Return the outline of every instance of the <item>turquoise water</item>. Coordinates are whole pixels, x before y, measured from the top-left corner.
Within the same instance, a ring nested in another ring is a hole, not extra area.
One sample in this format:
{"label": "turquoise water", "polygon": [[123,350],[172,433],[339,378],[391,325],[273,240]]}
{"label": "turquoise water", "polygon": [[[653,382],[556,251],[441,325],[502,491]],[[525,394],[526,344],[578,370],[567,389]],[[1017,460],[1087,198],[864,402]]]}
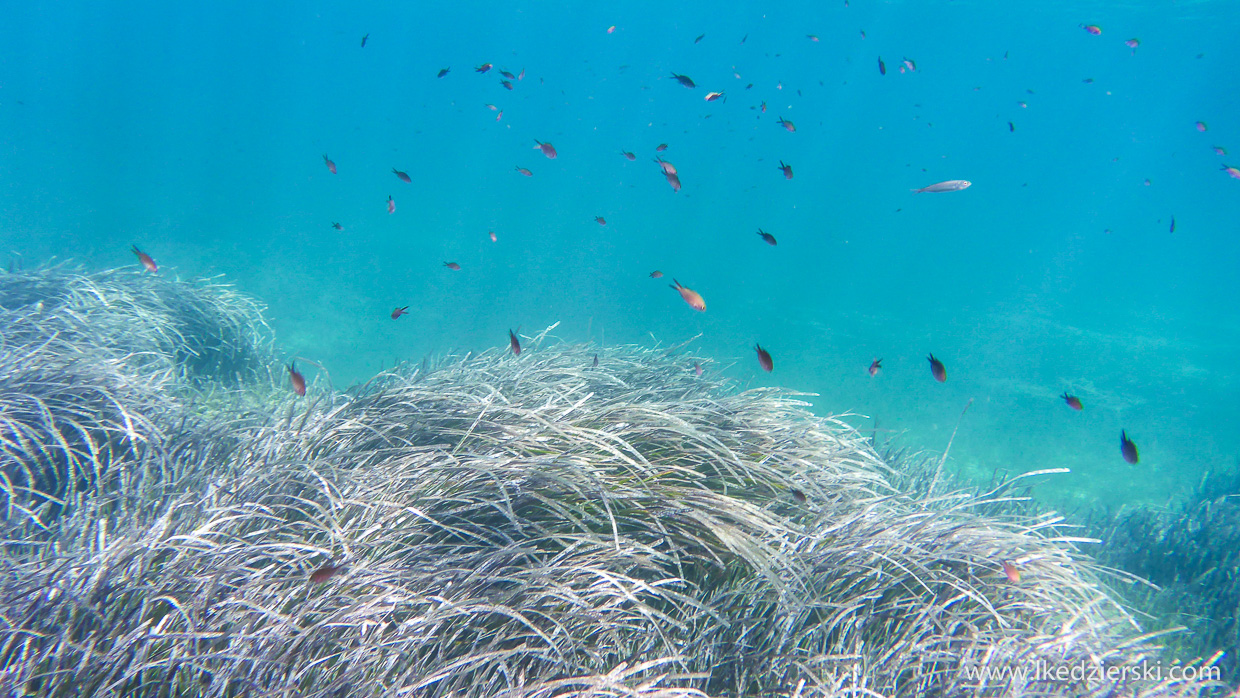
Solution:
{"label": "turquoise water", "polygon": [[[531,335],[560,320],[557,337],[606,343],[675,343],[701,333],[696,347],[744,385],[811,390],[817,412],[865,414],[851,421],[904,445],[941,452],[969,399],[948,463],[976,478],[1050,467],[1072,468],[1043,489],[1048,502],[1163,503],[1193,486],[1205,471],[1235,468],[1239,451],[1240,241],[1234,233],[1240,186],[1219,168],[1240,162],[1237,3],[885,3],[825,4],[510,3],[415,7],[408,3],[322,4],[31,3],[6,8],[0,41],[0,250],[18,252],[29,266],[55,256],[98,268],[135,264],[130,244],[150,252],[165,273],[189,277],[220,274],[266,302],[283,352],[322,362],[338,387],[365,379],[386,364],[438,352],[505,346],[509,327]],[[661,142],[685,186],[674,194],[651,160]],[[698,314],[666,286],[673,277],[703,294],[709,309]],[[909,190],[952,178],[974,182],[963,192],[913,195]],[[1121,427],[1137,442],[1142,462],[1132,467],[1119,457]],[[931,351],[947,364],[948,381],[935,383],[924,358]],[[772,352],[776,370],[763,373],[751,348],[758,341]],[[525,73],[510,92],[500,85],[500,69]],[[1080,414],[1056,398],[1065,389],[1083,398]],[[535,150],[535,139],[554,143],[555,161]],[[774,249],[755,236],[758,227],[778,237]],[[673,72],[693,77],[692,91],[670,79]],[[873,379],[865,369],[878,356],[885,370]],[[795,168],[791,182],[776,169],[781,160]],[[725,91],[727,101],[705,102],[707,91]],[[393,323],[391,308],[406,305],[410,314]],[[905,55],[916,62],[916,72],[898,72]]]}

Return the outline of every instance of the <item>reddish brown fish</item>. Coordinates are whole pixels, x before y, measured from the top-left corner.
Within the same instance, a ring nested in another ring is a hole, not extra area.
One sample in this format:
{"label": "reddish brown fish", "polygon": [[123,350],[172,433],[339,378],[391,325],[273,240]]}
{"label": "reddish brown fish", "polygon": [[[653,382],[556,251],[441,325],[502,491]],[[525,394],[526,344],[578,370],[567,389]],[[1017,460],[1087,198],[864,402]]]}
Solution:
{"label": "reddish brown fish", "polygon": [[635,161],[636,157],[634,153],[627,151],[621,151],[622,155],[631,161]]}
{"label": "reddish brown fish", "polygon": [[333,222],[332,225],[333,228],[338,231],[343,231],[343,225],[338,222]]}
{"label": "reddish brown fish", "polygon": [[807,498],[804,492],[798,489],[792,489],[791,494],[794,500],[799,504],[806,504]]}
{"label": "reddish brown fish", "polygon": [[500,70],[500,75],[507,80],[511,80],[516,79],[513,74],[505,70]]}
{"label": "reddish brown fish", "polygon": [[664,276],[663,272],[657,270],[650,273],[650,278],[657,279],[661,278]]}
{"label": "reddish brown fish", "polygon": [[462,268],[458,263],[454,262],[444,262],[444,266],[451,270],[458,271]]}
{"label": "reddish brown fish", "polygon": [[665,173],[665,178],[669,184],[673,189],[674,192],[679,192],[681,188],[681,183],[677,174],[669,173]]}
{"label": "reddish brown fish", "polygon": [[764,371],[771,372],[773,369],[773,360],[769,352],[760,346],[760,344],[755,344],[755,348],[760,366]]}
{"label": "reddish brown fish", "polygon": [[946,378],[946,370],[943,363],[930,354],[928,357],[932,374],[936,381],[941,382],[945,382]]}
{"label": "reddish brown fish", "polygon": [[501,84],[507,89],[509,90],[513,90],[513,86],[511,82],[508,80],[501,80]]}
{"label": "reddish brown fish", "polygon": [[411,183],[412,181],[409,175],[405,172],[396,170],[395,168],[392,168],[392,172],[402,181],[406,183]]}
{"label": "reddish brown fish", "polygon": [[777,122],[780,125],[786,130],[790,132],[795,132],[796,128],[793,122],[784,119],[780,117]]}
{"label": "reddish brown fish", "polygon": [[600,216],[596,216],[594,219],[599,225],[604,226],[606,225],[606,221],[604,217]]}
{"label": "reddish brown fish", "polygon": [[668,174],[674,175],[678,174],[676,167],[671,163],[659,158],[655,158],[654,160],[661,168],[665,175]]}
{"label": "reddish brown fish", "polygon": [[304,377],[295,367],[295,362],[291,362],[287,368],[293,390],[298,395],[303,397],[306,393],[306,382]]}
{"label": "reddish brown fish", "polygon": [[149,272],[154,273],[158,271],[158,267],[154,260],[147,254],[141,251],[134,245],[131,250],[136,256],[142,266]]}
{"label": "reddish brown fish", "polygon": [[874,359],[868,370],[870,376],[875,377],[880,371],[882,367],[881,364],[882,359]]}
{"label": "reddish brown fish", "polygon": [[402,307],[398,307],[393,310],[391,314],[391,319],[396,320],[403,315],[408,314],[407,309],[410,306],[406,306]]}
{"label": "reddish brown fish", "polygon": [[785,165],[781,159],[778,170],[779,169],[784,173],[785,179],[789,180],[793,178],[793,171],[790,165]]}
{"label": "reddish brown fish", "polygon": [[1061,396],[1065,401],[1068,406],[1075,410],[1079,411],[1083,409],[1083,405],[1079,397],[1071,395],[1066,392]]}
{"label": "reddish brown fish", "polygon": [[1014,564],[1008,561],[1003,561],[1003,571],[1007,578],[1011,583],[1016,584],[1021,581],[1021,572]]}
{"label": "reddish brown fish", "polygon": [[478,73],[485,73],[489,71],[492,67],[492,63],[485,63],[474,69]]}
{"label": "reddish brown fish", "polygon": [[509,330],[510,340],[510,346],[511,350],[515,355],[519,356],[522,350],[519,340],[516,334],[511,329]]}
{"label": "reddish brown fish", "polygon": [[699,311],[706,311],[706,305],[702,296],[696,292],[682,285],[674,278],[674,285],[669,286],[679,292],[683,300],[693,308]]}
{"label": "reddish brown fish", "polygon": [[312,583],[321,584],[330,580],[344,569],[344,565],[335,565],[331,563],[326,563],[312,572],[309,578]]}
{"label": "reddish brown fish", "polygon": [[324,154],[323,158],[327,167],[332,174],[337,174],[337,169],[335,163],[330,159],[329,159],[328,155]]}
{"label": "reddish brown fish", "polygon": [[388,214],[394,214],[395,210],[395,203],[393,198],[390,194],[387,202]]}
{"label": "reddish brown fish", "polygon": [[557,157],[557,153],[552,144],[548,142],[546,143],[535,140],[537,149],[540,149],[543,154],[550,159],[554,159]]}
{"label": "reddish brown fish", "polygon": [[668,144],[664,143],[660,143],[656,148],[656,152],[661,152],[665,151],[668,147]]}
{"label": "reddish brown fish", "polygon": [[699,377],[702,375],[703,371],[699,362],[695,362],[694,366],[695,376]]}
{"label": "reddish brown fish", "polygon": [[531,177],[533,172],[526,168],[518,167],[514,168],[520,173],[525,176]]}

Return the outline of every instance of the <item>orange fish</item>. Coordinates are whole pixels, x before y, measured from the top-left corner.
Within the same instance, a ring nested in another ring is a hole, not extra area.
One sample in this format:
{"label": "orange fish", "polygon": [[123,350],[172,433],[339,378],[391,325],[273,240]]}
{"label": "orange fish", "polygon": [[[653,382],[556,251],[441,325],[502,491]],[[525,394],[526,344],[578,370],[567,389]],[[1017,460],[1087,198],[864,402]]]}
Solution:
{"label": "orange fish", "polygon": [[1099,35],[1103,32],[1100,27],[1096,25],[1079,25],[1085,30],[1092,35]]}
{"label": "orange fish", "polygon": [[946,378],[946,372],[944,364],[930,354],[928,357],[933,377],[939,382],[945,382]]}
{"label": "orange fish", "polygon": [[497,242],[497,236],[495,232],[494,231],[490,231],[489,233],[489,237],[492,242]]}
{"label": "orange fish", "polygon": [[773,371],[773,361],[771,356],[768,351],[761,347],[760,344],[755,344],[755,349],[757,353],[759,363],[762,369],[768,372]]}
{"label": "orange fish", "polygon": [[1065,401],[1068,406],[1075,410],[1079,411],[1083,409],[1083,405],[1079,397],[1070,395],[1066,392],[1061,396]]}
{"label": "orange fish", "polygon": [[485,63],[474,69],[478,73],[485,73],[489,71],[492,67],[492,63]]}
{"label": "orange fish", "polygon": [[395,168],[392,168],[392,172],[402,181],[406,183],[411,183],[411,179],[409,175],[405,172],[396,170]]}
{"label": "orange fish", "polygon": [[780,125],[786,130],[790,132],[795,132],[796,128],[793,122],[784,119],[780,117],[777,122]]}
{"label": "orange fish", "polygon": [[444,262],[444,266],[451,270],[458,271],[462,268],[458,263],[454,262]]}
{"label": "orange fish", "polygon": [[657,279],[661,278],[665,275],[660,271],[657,270],[650,273],[650,278]]}
{"label": "orange fish", "polygon": [[531,177],[533,172],[526,168],[518,167],[514,168],[520,173],[525,176]]}
{"label": "orange fish", "polygon": [[606,225],[606,220],[601,216],[596,216],[594,219],[599,225],[604,226]]}
{"label": "orange fish", "polygon": [[879,373],[881,369],[881,363],[882,359],[874,359],[868,370],[870,376],[873,377]]}
{"label": "orange fish", "polygon": [[785,179],[789,180],[793,178],[793,172],[791,166],[784,164],[781,160],[778,168],[784,173]]}
{"label": "orange fish", "polygon": [[328,581],[344,569],[344,565],[335,565],[331,563],[327,563],[318,568],[310,574],[309,580],[313,583],[320,584]]}
{"label": "orange fish", "polygon": [[686,303],[696,310],[701,311],[706,311],[706,305],[702,296],[696,292],[682,285],[674,278],[674,285],[669,286],[678,291]]}
{"label": "orange fish", "polygon": [[536,148],[541,150],[544,155],[550,159],[554,159],[557,157],[557,153],[552,144],[548,142],[546,143],[535,140],[537,145]]}
{"label": "orange fish", "polygon": [[300,396],[306,395],[306,382],[304,377],[295,367],[295,362],[291,362],[287,368],[292,386],[295,393]]}
{"label": "orange fish", "polygon": [[327,167],[332,174],[337,174],[337,169],[335,163],[324,153],[323,158]]}
{"label": "orange fish", "polygon": [[509,330],[510,340],[510,347],[514,355],[519,356],[522,350],[519,340],[516,334],[511,329]]}
{"label": "orange fish", "polygon": [[1003,561],[1003,571],[1009,581],[1014,584],[1020,583],[1021,578],[1021,572],[1014,564],[1008,561]]}
{"label": "orange fish", "polygon": [[147,254],[141,251],[135,245],[132,246],[132,250],[143,267],[150,272],[154,273],[158,271],[158,267],[154,260]]}
{"label": "orange fish", "polygon": [[388,214],[394,214],[395,210],[395,204],[394,200],[390,194],[387,202]]}
{"label": "orange fish", "polygon": [[408,314],[407,309],[410,306],[406,306],[402,307],[398,307],[393,310],[391,314],[391,319],[396,320],[403,315]]}

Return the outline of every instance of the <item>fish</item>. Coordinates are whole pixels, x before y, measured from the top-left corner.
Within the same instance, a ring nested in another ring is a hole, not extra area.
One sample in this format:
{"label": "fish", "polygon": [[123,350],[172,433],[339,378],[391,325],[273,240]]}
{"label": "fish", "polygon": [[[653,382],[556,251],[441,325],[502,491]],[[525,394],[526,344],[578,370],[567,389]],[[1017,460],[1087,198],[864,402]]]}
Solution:
{"label": "fish", "polygon": [[446,76],[450,71],[450,67],[446,67],[439,70],[437,74],[437,78],[442,78]]}
{"label": "fish", "polygon": [[696,44],[698,43],[704,38],[705,34],[701,34],[695,38],[694,43]]}
{"label": "fish", "polygon": [[362,37],[360,44],[360,47],[363,48],[365,47],[368,40],[369,34],[367,34]]}
{"label": "fish", "polygon": [[339,573],[344,569],[344,565],[335,565],[330,562],[319,567],[311,573],[309,578],[310,582],[318,584],[324,583],[328,581]]}
{"label": "fish", "polygon": [[557,156],[557,152],[552,144],[548,142],[544,143],[535,139],[536,144],[536,149],[540,149],[545,156],[550,159],[555,159]]}
{"label": "fish", "polygon": [[513,87],[512,83],[508,80],[501,80],[500,82],[502,86],[511,91]]}
{"label": "fish", "polygon": [[475,72],[483,74],[489,71],[492,67],[492,63],[485,63],[475,68]]}
{"label": "fish", "polygon": [[1125,461],[1131,464],[1137,464],[1139,459],[1137,447],[1134,442],[1127,437],[1125,430],[1121,430],[1121,454]]}
{"label": "fish", "polygon": [[1015,131],[1013,122],[1009,121],[1008,124],[1010,133]]}
{"label": "fish", "polygon": [[333,228],[338,231],[343,231],[343,227],[341,223],[337,222],[333,222],[332,225]]}
{"label": "fish", "polygon": [[326,166],[332,174],[337,174],[337,169],[335,163],[330,159],[327,154],[323,154],[323,158]]}
{"label": "fish", "polygon": [[793,178],[793,172],[791,166],[784,164],[781,159],[778,169],[779,169],[783,172],[785,179],[789,180]]}
{"label": "fish", "polygon": [[867,38],[866,36],[866,32],[864,30],[860,30],[860,33],[861,37],[863,40]]}
{"label": "fish", "polygon": [[944,364],[933,356],[933,354],[929,354],[928,359],[933,377],[939,382],[945,382],[946,378],[946,370]]}
{"label": "fish", "polygon": [[497,122],[501,120],[503,115],[503,111],[499,110],[496,115],[496,119],[495,119]]}
{"label": "fish", "polygon": [[795,132],[796,128],[793,122],[784,119],[780,117],[777,122],[780,125],[789,132]]}
{"label": "fish", "polygon": [[771,246],[776,246],[777,244],[776,238],[771,234],[765,232],[760,228],[757,233],[762,239],[766,243]]}
{"label": "fish", "polygon": [[533,173],[528,169],[517,166],[515,169],[524,176],[531,177]]}
{"label": "fish", "polygon": [[1240,179],[1240,170],[1235,167],[1231,167],[1224,164],[1221,168],[1224,171],[1231,177],[1235,179]]}
{"label": "fish", "polygon": [[516,334],[510,329],[509,331],[510,343],[510,347],[515,356],[519,356],[522,350],[519,340]]}
{"label": "fish", "polygon": [[668,285],[679,292],[683,300],[695,310],[702,311],[706,311],[706,305],[702,296],[696,292],[682,285],[674,278],[674,285]]}
{"label": "fish", "polygon": [[394,214],[396,208],[395,203],[393,198],[390,194],[387,202],[388,214]]}
{"label": "fish", "polygon": [[1174,216],[1172,216],[1170,222],[1169,234],[1170,233],[1174,233],[1175,231],[1176,225],[1176,221]]}
{"label": "fish", "polygon": [[497,236],[495,232],[493,231],[489,231],[489,237],[492,242],[497,242]]}
{"label": "fish", "polygon": [[1103,32],[1100,27],[1096,25],[1083,25],[1082,23],[1081,28],[1082,28],[1092,35],[1099,35]]}
{"label": "fish", "polygon": [[658,279],[664,276],[663,272],[659,271],[660,270],[655,270],[649,274],[649,277],[653,279]]}
{"label": "fish", "polygon": [[916,65],[914,61],[905,57],[902,61],[903,66],[910,72],[916,71]]}
{"label": "fish", "polygon": [[287,367],[291,384],[294,391],[298,396],[304,396],[306,393],[306,382],[304,376],[295,367],[295,362],[291,362]]}
{"label": "fish", "polygon": [[666,180],[672,188],[674,192],[679,192],[682,186],[677,174],[668,172],[664,174]]}
{"label": "fish", "polygon": [[500,73],[502,77],[508,80],[512,80],[516,77],[511,73],[501,69]]}
{"label": "fish", "polygon": [[607,29],[607,33],[610,34],[614,33],[616,27],[617,26],[613,25]]}
{"label": "fish", "polygon": [[819,37],[815,35],[811,34],[807,34],[805,37],[814,42],[818,42],[819,41]]}
{"label": "fish", "polygon": [[600,216],[596,216],[594,219],[600,226],[604,226],[606,225],[606,221],[604,217]]}
{"label": "fish", "polygon": [[1204,132],[1208,130],[1208,127],[1206,123],[1202,121],[1197,121],[1195,124],[1196,129],[1200,132]]}
{"label": "fish", "polygon": [[914,189],[912,193],[933,193],[961,191],[971,186],[971,182],[964,180],[949,180],[930,185],[919,189]]}
{"label": "fish", "polygon": [[396,170],[395,168],[392,168],[392,172],[402,181],[406,183],[411,183],[411,179],[409,175],[405,172]]}
{"label": "fish", "polygon": [[131,250],[136,256],[141,265],[148,271],[155,274],[158,270],[158,266],[152,257],[140,250],[135,245],[130,248]]}
{"label": "fish", "polygon": [[696,86],[692,79],[685,75],[680,75],[673,73],[672,76],[679,84],[688,88],[695,88]]}
{"label": "fish", "polygon": [[799,504],[806,504],[807,498],[804,492],[798,489],[792,489],[790,493],[794,500]]}
{"label": "fish", "polygon": [[593,359],[592,366],[596,368],[599,364],[598,354],[594,354]]}
{"label": "fish", "polygon": [[1143,181],[1144,186],[1151,186],[1151,180],[1147,178]]}
{"label": "fish", "polygon": [[705,97],[705,101],[712,102],[724,96],[724,92],[709,92]]}
{"label": "fish", "polygon": [[408,314],[407,309],[410,306],[405,306],[403,307],[396,307],[391,313],[391,319],[396,320],[403,315]]}
{"label": "fish", "polygon": [[695,362],[694,367],[695,376],[700,377],[703,372],[702,368],[699,362]]}
{"label": "fish", "polygon": [[886,67],[884,62],[880,56],[878,59],[878,65],[880,74],[885,76],[886,72]]}
{"label": "fish", "polygon": [[1213,150],[1217,155],[1224,156],[1228,153],[1225,148],[1220,146],[1213,146]]}
{"label": "fish", "polygon": [[487,103],[489,104],[485,104],[485,106],[489,109],[493,111],[498,111],[498,107],[496,105]]}
{"label": "fish", "polygon": [[748,34],[745,34],[739,43],[743,45],[746,41],[748,36]]}
{"label": "fish", "polygon": [[665,175],[668,174],[674,175],[678,174],[676,167],[671,163],[660,158],[655,158],[654,160],[661,168]]}
{"label": "fish", "polygon": [[1081,81],[1086,84],[1090,84],[1094,83],[1094,79],[1092,78],[1086,78]]}
{"label": "fish", "polygon": [[760,366],[764,370],[770,373],[773,369],[773,360],[769,352],[758,344],[755,344],[755,348]]}
{"label": "fish", "polygon": [[629,160],[634,161],[636,160],[636,156],[634,153],[627,151],[621,151],[621,154]]}
{"label": "fish", "polygon": [[882,359],[874,359],[869,367],[868,372],[871,377],[875,377],[880,371],[882,367],[881,364]]}
{"label": "fish", "polygon": [[656,152],[661,152],[665,151],[668,147],[668,144],[664,143],[660,143],[656,148]]}
{"label": "fish", "polygon": [[765,113],[767,110],[766,102],[762,101],[760,105],[760,109],[762,113]]}
{"label": "fish", "polygon": [[1012,563],[1004,560],[1002,567],[1003,567],[1003,571],[1009,581],[1014,584],[1020,583],[1021,577],[1021,571]]}
{"label": "fish", "polygon": [[1125,40],[1124,44],[1132,50],[1133,55],[1135,55],[1135,49],[1139,46],[1140,42],[1138,38],[1130,38],[1132,39]]}
{"label": "fish", "polygon": [[1083,405],[1079,397],[1069,394],[1066,392],[1060,396],[1068,406],[1075,410],[1079,411],[1083,409]]}
{"label": "fish", "polygon": [[525,74],[525,70],[523,67],[522,70],[518,73],[517,78],[518,82],[519,81],[523,80]]}
{"label": "fish", "polygon": [[454,271],[458,271],[462,268],[458,263],[454,262],[446,262],[442,265],[449,269]]}

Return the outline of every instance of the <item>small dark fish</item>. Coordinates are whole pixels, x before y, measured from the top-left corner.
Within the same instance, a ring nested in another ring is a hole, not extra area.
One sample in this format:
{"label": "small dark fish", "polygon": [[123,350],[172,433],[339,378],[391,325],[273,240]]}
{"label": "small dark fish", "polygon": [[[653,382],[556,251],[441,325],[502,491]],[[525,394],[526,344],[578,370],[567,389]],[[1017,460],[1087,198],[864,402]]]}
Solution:
{"label": "small dark fish", "polygon": [[746,42],[748,34],[744,35],[740,42],[742,45]]}
{"label": "small dark fish", "polygon": [[1174,233],[1176,228],[1176,221],[1174,216],[1171,217],[1169,233]]}
{"label": "small dark fish", "polygon": [[635,161],[636,157],[634,153],[627,151],[621,151],[622,155],[631,161]]}
{"label": "small dark fish", "polygon": [[600,216],[596,216],[594,219],[600,226],[604,226],[606,225],[606,221],[604,217]]}
{"label": "small dark fish", "polygon": [[878,63],[880,74],[885,76],[886,70],[885,64],[881,57],[878,58]]}
{"label": "small dark fish", "polygon": [[393,198],[390,194],[387,202],[387,206],[389,214],[394,214],[396,206]]}
{"label": "small dark fish", "polygon": [[369,34],[367,34],[362,37],[360,44],[360,47],[363,48],[365,47],[368,40]]}
{"label": "small dark fish", "polygon": [[524,176],[531,177],[532,173],[529,169],[520,167],[519,166],[514,169]]}
{"label": "small dark fish", "polygon": [[409,175],[405,172],[396,170],[395,168],[392,168],[392,172],[402,181],[406,183],[411,183],[411,179]]}
{"label": "small dark fish", "polygon": [[1127,437],[1125,431],[1121,429],[1121,453],[1125,461],[1132,465],[1138,463],[1138,452],[1135,443]]}
{"label": "small dark fish", "polygon": [[295,362],[290,362],[287,368],[293,390],[298,395],[303,397],[306,393],[306,382],[304,376],[295,367]]}
{"label": "small dark fish", "polygon": [[500,71],[501,76],[508,80],[512,80],[516,79],[515,75],[505,70]]}
{"label": "small dark fish", "polygon": [[408,314],[407,309],[410,306],[406,306],[402,307],[398,307],[393,310],[391,314],[391,319],[396,320],[403,315]]}
{"label": "small dark fish", "polygon": [[793,172],[791,166],[784,164],[781,160],[778,168],[784,173],[785,179],[789,180],[793,178]]}
{"label": "small dark fish", "polygon": [[784,119],[780,117],[777,122],[780,125],[786,130],[790,132],[795,132],[796,128],[793,122]]}
{"label": "small dark fish", "polygon": [[803,491],[796,489],[792,489],[791,494],[794,500],[799,504],[806,504],[807,498]]}
{"label": "small dark fish", "polygon": [[543,154],[550,159],[555,159],[557,156],[557,152],[552,144],[541,142],[535,139],[537,149],[540,149]]}
{"label": "small dark fish", "polygon": [[599,364],[598,355],[594,354],[592,365],[593,367],[597,367]]}
{"label": "small dark fish", "polygon": [[475,72],[482,74],[488,72],[492,67],[492,63],[485,63],[475,68]]}
{"label": "small dark fish", "polygon": [[685,75],[679,75],[673,73],[672,76],[680,84],[688,88],[695,88],[696,86],[692,79]]}
{"label": "small dark fish", "polygon": [[142,266],[148,271],[155,274],[158,271],[158,267],[153,258],[140,250],[135,245],[130,249],[136,256]]}
{"label": "small dark fish", "polygon": [[337,169],[335,163],[324,153],[323,157],[325,164],[329,170],[333,174],[337,174]]}
{"label": "small dark fish", "polygon": [[318,584],[324,583],[328,581],[339,573],[344,569],[344,565],[336,565],[327,563],[313,571],[309,578],[310,582]]}
{"label": "small dark fish", "polygon": [[1090,84],[1094,83],[1094,79],[1092,78],[1086,78],[1081,81],[1086,84]]}
{"label": "small dark fish", "polygon": [[338,222],[332,222],[332,227],[338,231],[342,231],[343,229],[343,225]]}
{"label": "small dark fish", "polygon": [[649,274],[650,278],[654,279],[658,279],[664,276],[663,272],[656,270]]}
{"label": "small dark fish", "polygon": [[438,71],[437,76],[438,78],[442,78],[446,76],[450,71],[450,67],[446,67]]}
{"label": "small dark fish", "polygon": [[819,41],[819,37],[815,35],[811,34],[807,34],[805,37],[814,42],[818,42]]}
{"label": "small dark fish", "polygon": [[513,86],[511,82],[508,80],[501,80],[501,85],[503,85],[506,89],[511,90],[513,90]]}
{"label": "small dark fish", "polygon": [[860,32],[861,37],[863,40],[867,38],[866,36],[866,32],[862,29]]}
{"label": "small dark fish", "polygon": [[1010,133],[1015,131],[1013,122],[1009,121],[1008,124]]}
{"label": "small dark fish", "polygon": [[764,113],[767,111],[766,102],[762,100],[760,107],[762,113]]}
{"label": "small dark fish", "polygon": [[1066,404],[1075,410],[1079,411],[1083,409],[1083,405],[1079,397],[1071,395],[1066,392],[1059,397],[1065,400]]}
{"label": "small dark fish", "polygon": [[460,271],[461,267],[458,263],[454,262],[445,262],[443,266],[444,266],[451,270],[456,271]]}
{"label": "small dark fish", "polygon": [[878,374],[882,367],[881,364],[882,359],[874,359],[868,370],[870,376],[874,377]]}
{"label": "small dark fish", "polygon": [[516,334],[511,329],[509,330],[510,340],[510,346],[511,350],[515,355],[519,356],[522,350],[519,340]]}
{"label": "small dark fish", "polygon": [[668,144],[664,143],[660,143],[656,148],[656,152],[661,152],[665,151],[668,147]]}
{"label": "small dark fish", "polygon": [[1196,121],[1195,126],[1199,132],[1204,132],[1208,130],[1208,127],[1206,123],[1202,121]]}
{"label": "small dark fish", "polygon": [[665,172],[665,179],[673,189],[674,192],[679,192],[682,186],[677,174],[669,172]]}
{"label": "small dark fish", "polygon": [[696,44],[698,43],[704,38],[705,34],[701,34],[695,38],[694,43]]}
{"label": "small dark fish", "polygon": [[776,246],[777,244],[776,238],[771,234],[765,232],[760,228],[757,233],[762,239],[763,241],[772,246]]}
{"label": "small dark fish", "polygon": [[946,378],[946,370],[944,364],[933,356],[931,353],[928,357],[933,377],[939,382],[945,382]]}
{"label": "small dark fish", "polygon": [[760,346],[760,344],[755,344],[755,348],[760,366],[764,371],[771,372],[773,369],[773,361],[769,352]]}

